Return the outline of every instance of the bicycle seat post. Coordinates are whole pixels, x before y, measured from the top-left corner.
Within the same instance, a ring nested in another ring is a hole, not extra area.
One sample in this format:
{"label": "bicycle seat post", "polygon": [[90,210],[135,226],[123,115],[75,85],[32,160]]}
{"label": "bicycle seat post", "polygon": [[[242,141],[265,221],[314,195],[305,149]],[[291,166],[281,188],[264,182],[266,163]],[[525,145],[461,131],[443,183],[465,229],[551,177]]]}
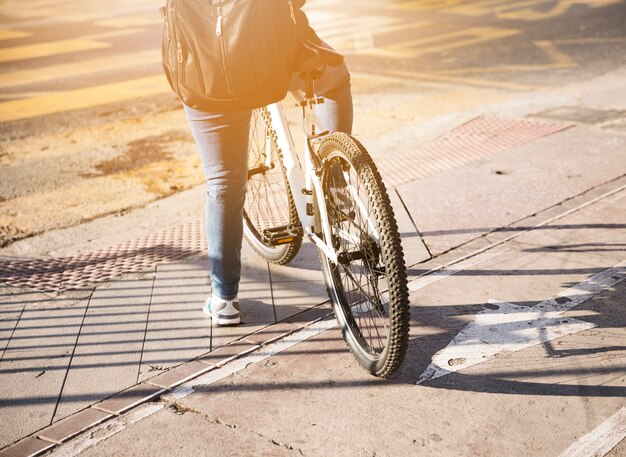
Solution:
{"label": "bicycle seat post", "polygon": [[320,104],[323,103],[323,98],[316,98],[315,93],[315,80],[319,79],[321,72],[319,69],[316,68],[306,71],[301,74],[301,77],[304,81],[304,99],[301,104],[303,111],[303,115],[305,123],[306,132],[308,136],[316,136],[315,126],[311,112],[316,104]]}

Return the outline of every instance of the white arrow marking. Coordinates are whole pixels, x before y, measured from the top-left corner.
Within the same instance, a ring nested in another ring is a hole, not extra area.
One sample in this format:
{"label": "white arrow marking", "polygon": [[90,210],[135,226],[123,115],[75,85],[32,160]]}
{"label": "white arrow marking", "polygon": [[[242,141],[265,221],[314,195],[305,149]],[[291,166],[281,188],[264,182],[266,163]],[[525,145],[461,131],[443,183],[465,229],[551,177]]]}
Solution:
{"label": "white arrow marking", "polygon": [[490,308],[477,314],[475,321],[469,324],[442,350],[433,357],[432,362],[418,379],[417,384],[449,374],[486,361],[503,351],[515,352],[562,336],[572,334],[595,326],[592,324],[575,319],[562,317],[561,314],[585,301],[626,278],[626,260],[613,267],[603,271],[552,298],[539,303],[532,307],[521,306],[492,300]]}

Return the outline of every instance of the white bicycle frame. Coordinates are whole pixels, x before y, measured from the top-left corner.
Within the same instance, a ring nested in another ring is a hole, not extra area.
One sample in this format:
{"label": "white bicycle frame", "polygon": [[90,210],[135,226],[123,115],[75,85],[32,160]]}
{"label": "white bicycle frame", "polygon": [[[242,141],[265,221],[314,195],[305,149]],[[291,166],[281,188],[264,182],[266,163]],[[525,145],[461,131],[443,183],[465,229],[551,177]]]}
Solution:
{"label": "white bicycle frame", "polygon": [[[334,265],[338,263],[337,252],[315,233],[313,209],[316,204],[319,212],[324,238],[330,241],[332,232],[327,213],[321,181],[321,172],[315,168],[315,152],[311,147],[311,143],[323,139],[324,135],[316,135],[317,118],[314,111],[315,99],[306,99],[304,109],[304,123],[306,136],[303,149],[304,154],[300,154],[294,143],[283,109],[280,103],[268,105],[272,126],[277,136],[277,145],[281,152],[282,160],[286,170],[287,179],[290,187],[298,216],[305,234],[327,257]],[[267,154],[267,162],[271,162],[271,152],[268,147]]]}

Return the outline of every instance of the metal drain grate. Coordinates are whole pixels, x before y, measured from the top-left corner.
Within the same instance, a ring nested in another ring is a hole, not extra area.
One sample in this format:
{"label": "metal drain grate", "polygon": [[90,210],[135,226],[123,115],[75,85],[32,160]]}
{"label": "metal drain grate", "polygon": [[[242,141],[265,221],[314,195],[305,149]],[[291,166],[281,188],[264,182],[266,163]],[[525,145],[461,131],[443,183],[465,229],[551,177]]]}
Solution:
{"label": "metal drain grate", "polygon": [[127,273],[149,271],[159,264],[179,260],[189,256],[206,252],[206,241],[204,233],[204,224],[200,221],[182,224],[96,252],[55,259],[36,259],[4,261],[0,263],[0,281],[10,286],[27,288],[42,291],[59,291],[81,289],[93,283],[108,281]]}
{"label": "metal drain grate", "polygon": [[449,133],[412,151],[382,159],[377,159],[376,163],[388,185],[396,186],[420,178],[431,176],[440,172],[448,170],[530,142],[537,139],[568,128],[571,124],[557,123],[551,123],[525,119],[515,120],[479,117],[468,122],[458,127]]}

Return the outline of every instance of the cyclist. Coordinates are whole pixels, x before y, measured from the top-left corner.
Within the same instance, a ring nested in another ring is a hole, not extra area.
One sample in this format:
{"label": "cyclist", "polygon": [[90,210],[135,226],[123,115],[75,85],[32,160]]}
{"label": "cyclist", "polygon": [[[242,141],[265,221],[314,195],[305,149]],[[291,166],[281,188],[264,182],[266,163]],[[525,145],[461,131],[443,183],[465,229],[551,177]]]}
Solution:
{"label": "cyclist", "polygon": [[[241,251],[243,232],[243,208],[246,191],[248,142],[251,114],[250,109],[221,112],[207,112],[184,106],[184,110],[200,155],[207,186],[206,207],[206,233],[211,274],[212,295],[206,299],[203,310],[218,325],[235,325],[240,323],[240,311],[238,299],[241,265]],[[345,64],[338,67],[328,67],[316,83],[316,93],[326,99],[324,103],[317,106],[317,112],[325,130],[352,133],[352,98],[349,72]],[[306,0],[297,0],[295,13],[301,41],[294,70],[300,61],[307,58],[305,42],[310,46],[330,47],[320,39],[310,26],[305,14],[301,9]],[[299,99],[302,90],[302,81],[295,74],[290,89]]]}

